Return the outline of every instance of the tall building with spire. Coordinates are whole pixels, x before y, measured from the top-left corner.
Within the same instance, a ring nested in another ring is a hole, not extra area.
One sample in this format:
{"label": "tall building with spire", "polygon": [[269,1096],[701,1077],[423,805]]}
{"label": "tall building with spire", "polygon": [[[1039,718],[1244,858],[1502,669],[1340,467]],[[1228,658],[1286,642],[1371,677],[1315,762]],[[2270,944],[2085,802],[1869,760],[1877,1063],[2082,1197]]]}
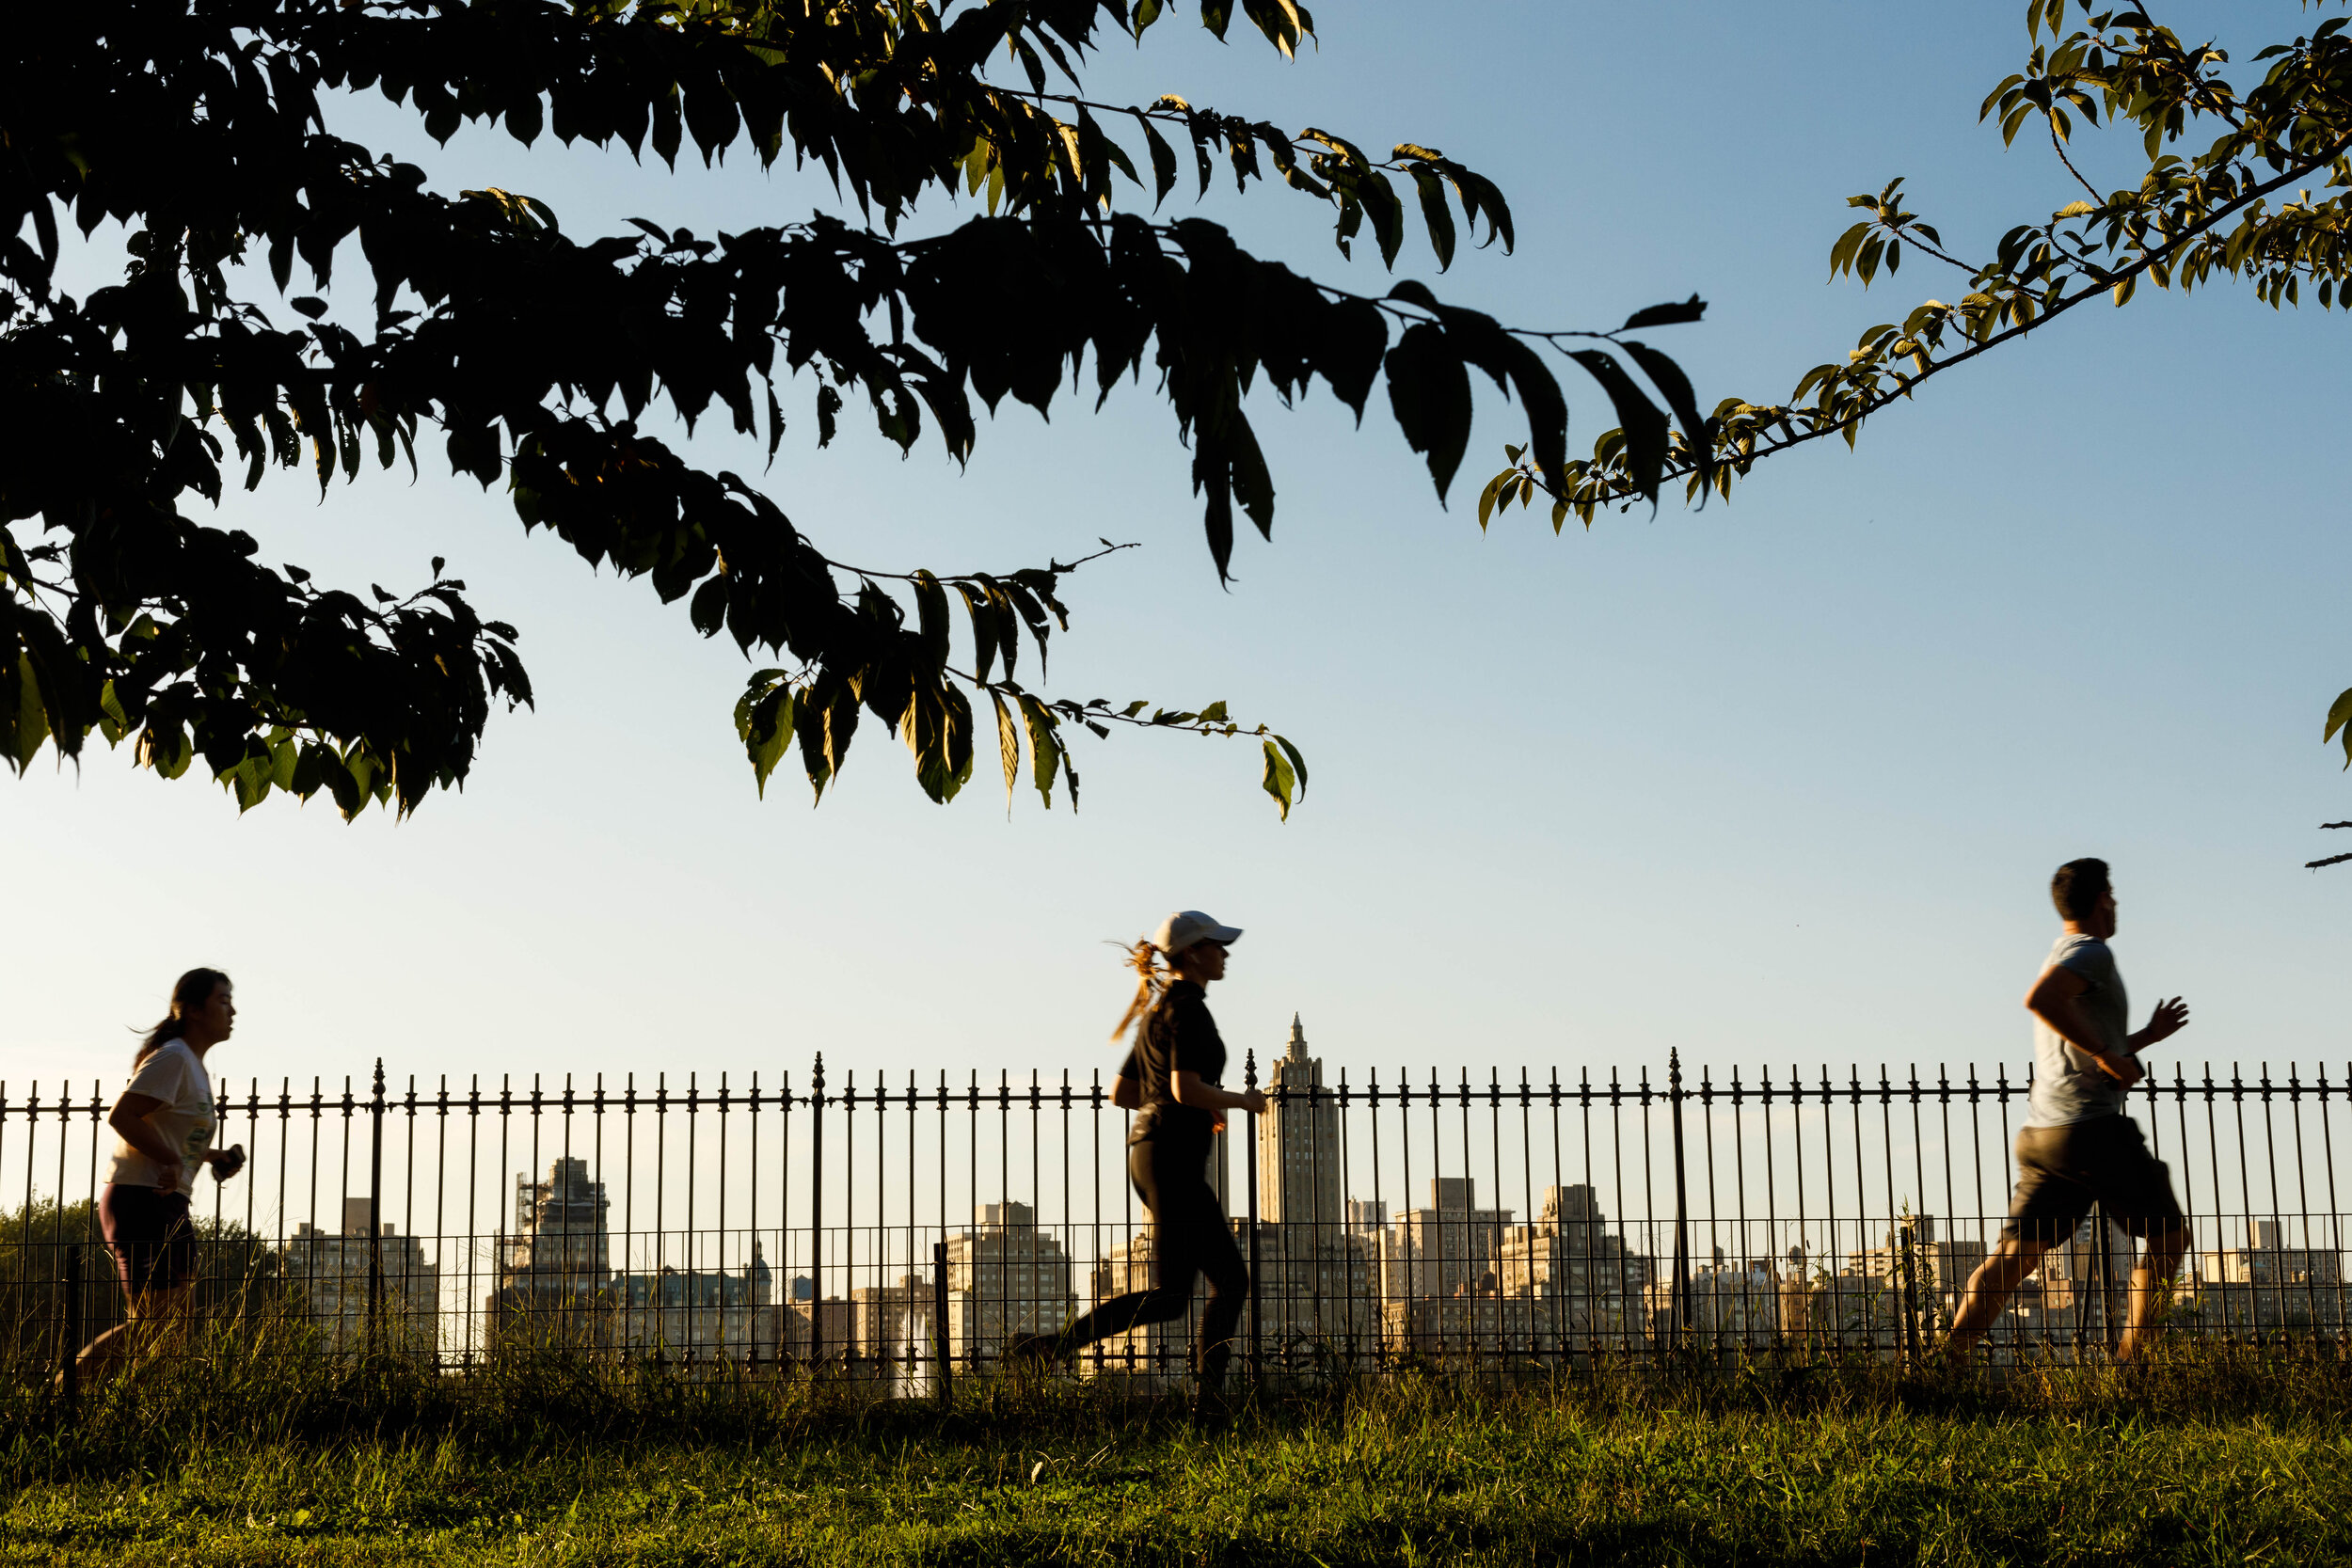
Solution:
{"label": "tall building with spire", "polygon": [[1309,1055],[1301,1023],[1295,1013],[1285,1053],[1272,1066],[1266,1092],[1278,1102],[1258,1119],[1259,1213],[1269,1223],[1307,1226],[1336,1240],[1344,1230],[1346,1216],[1339,1111],[1336,1099],[1324,1084],[1323,1062]]}
{"label": "tall building with spire", "polygon": [[[1269,1355],[1290,1360],[1370,1354],[1377,1348],[1380,1323],[1371,1278],[1369,1239],[1350,1231],[1339,1110],[1333,1087],[1325,1084],[1322,1060],[1310,1055],[1301,1022],[1295,1014],[1285,1051],[1272,1065],[1266,1087],[1275,1103],[1257,1118],[1259,1226],[1255,1242],[1257,1338]],[[1245,1226],[1242,1239],[1246,1251],[1252,1245]]]}

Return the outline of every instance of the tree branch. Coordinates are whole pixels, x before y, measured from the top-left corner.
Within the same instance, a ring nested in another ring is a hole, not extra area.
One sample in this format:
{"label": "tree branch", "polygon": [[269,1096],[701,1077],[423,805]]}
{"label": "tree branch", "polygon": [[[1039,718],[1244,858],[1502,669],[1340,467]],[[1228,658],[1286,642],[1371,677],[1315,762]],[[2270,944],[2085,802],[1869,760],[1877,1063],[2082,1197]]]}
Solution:
{"label": "tree branch", "polygon": [[2061,163],[2090,198],[2094,204],[2105,205],[2105,199],[2073,164],[2058,135],[2055,116],[2045,115],[2045,122],[2054,150]]}
{"label": "tree branch", "polygon": [[[1050,558],[1046,570],[1057,575],[1073,571],[1081,566],[1119,551],[1142,547],[1140,542],[1115,544],[1103,540],[1104,547],[1064,563]],[[826,566],[866,579],[882,579],[913,582],[920,579],[921,574],[871,570],[820,556]],[[982,573],[931,574],[939,582],[977,581]],[[997,576],[1010,576],[1010,573],[1001,573]]]}
{"label": "tree branch", "polygon": [[[1871,415],[1908,396],[1920,383],[2047,325],[2054,318],[2162,263],[2246,207],[2312,174],[2352,150],[2352,135],[2345,135],[2291,166],[2273,178],[2248,189],[2137,261],[2087,288],[2049,302],[2032,321],[2020,323],[1909,375],[1897,375],[1898,386],[1878,395],[1857,411],[1776,441],[1760,443],[1751,453],[1717,462],[1738,462],[1741,471],[1754,461],[1858,427]],[[1595,506],[1639,499],[1640,491],[1623,487],[1582,499]],[[1661,471],[1661,479],[1686,478],[1701,467],[1693,457],[1669,463]],[[1522,466],[1545,494],[1565,499]]]}

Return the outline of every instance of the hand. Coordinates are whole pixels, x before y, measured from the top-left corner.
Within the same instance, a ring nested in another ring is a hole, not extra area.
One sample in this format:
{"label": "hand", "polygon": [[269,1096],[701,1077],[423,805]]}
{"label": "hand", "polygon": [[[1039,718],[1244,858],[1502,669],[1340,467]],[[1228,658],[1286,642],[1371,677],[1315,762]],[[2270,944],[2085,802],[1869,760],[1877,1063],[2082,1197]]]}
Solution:
{"label": "hand", "polygon": [[1253,1114],[1263,1114],[1268,1108],[1269,1101],[1262,1091],[1251,1089],[1243,1092],[1238,1098],[1238,1106]]}
{"label": "hand", "polygon": [[158,1194],[167,1196],[185,1187],[185,1171],[182,1163],[176,1159],[166,1162],[157,1162],[156,1190]]}
{"label": "hand", "polygon": [[2141,1047],[2153,1044],[2170,1037],[2185,1026],[2188,1021],[2188,1010],[2183,999],[2177,996],[2157,1005],[2149,1023],[2137,1036],[2137,1045]]}
{"label": "hand", "polygon": [[240,1173],[247,1158],[241,1143],[226,1150],[209,1150],[207,1157],[216,1182],[224,1182]]}

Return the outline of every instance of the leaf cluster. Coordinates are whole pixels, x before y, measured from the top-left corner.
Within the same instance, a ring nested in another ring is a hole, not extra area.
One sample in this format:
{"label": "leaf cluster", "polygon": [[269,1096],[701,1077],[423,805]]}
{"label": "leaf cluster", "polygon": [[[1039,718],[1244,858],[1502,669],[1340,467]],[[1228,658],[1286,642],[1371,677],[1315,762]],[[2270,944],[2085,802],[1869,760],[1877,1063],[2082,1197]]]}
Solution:
{"label": "leaf cluster", "polygon": [[[1193,106],[1177,95],[1118,109],[1082,96],[1086,58],[1108,37],[1138,41],[1170,8],[1161,0],[852,0],[822,7],[745,0],[102,0],[21,18],[0,92],[0,425],[17,450],[0,467],[0,526],[37,519],[40,544],[10,543],[0,592],[0,745],[20,771],[46,741],[72,756],[93,729],[170,777],[199,755],[246,807],[276,789],[411,810],[434,788],[463,784],[490,709],[532,700],[512,627],[478,617],[437,561],[432,584],[405,596],[327,590],[183,508],[299,467],[322,485],[405,463],[435,436],[452,470],[506,489],[520,522],[651,586],[707,637],[726,633],[757,661],[736,721],[760,786],[790,748],[818,796],[837,777],[862,712],[902,736],[926,795],[946,801],[970,775],[977,695],[991,700],[1009,788],[1017,752],[1044,797],[1058,775],[1075,803],[1067,736],[1143,712],[1037,692],[1015,679],[1015,647],[1067,628],[1057,564],[999,573],[863,570],[824,555],[753,482],[697,467],[646,426],[656,413],[693,428],[715,408],[778,456],[793,383],[824,447],[854,402],[903,451],[930,432],[961,462],[1006,396],[1044,412],[1092,366],[1096,404],[1149,365],[1190,458],[1213,564],[1229,576],[1236,510],[1270,538],[1276,487],[1247,399],[1262,374],[1287,405],[1318,377],[1359,417],[1378,384],[1443,496],[1468,442],[1472,366],[1522,404],[1538,477],[1565,476],[1566,400],[1535,346],[1606,334],[1515,332],[1406,282],[1381,299],[1337,290],[1242,250],[1218,225],[1122,208],[1120,181],[1164,204],[1188,146],[1200,191],[1220,160],[1242,188],[1271,180],[1330,206],[1342,252],[1369,225],[1385,264],[1401,253],[1410,194],[1441,268],[1466,228],[1512,245],[1510,208],[1490,181],[1416,142],[1376,160],[1346,137]],[[437,193],[419,168],[329,133],[335,91],[376,91],[444,141],[468,122],[656,157],[816,165],[862,214],[705,236],[641,217],[628,233],[576,239],[541,199],[499,188]],[[54,286],[63,222],[89,232],[110,219],[130,230],[133,261],[120,281],[77,300]],[[1306,772],[1291,744],[1212,707],[1141,722],[1264,739],[1266,786],[1286,814]],[[1628,420],[1646,413],[1637,475],[1656,473],[1666,422],[1606,352],[1570,350]],[[1312,37],[1312,17],[1291,0],[1245,0],[1239,15],[1286,55]],[[984,195],[985,212],[946,229],[912,232],[918,202]],[[1624,345],[1695,432],[1687,388],[1662,355]],[[1230,0],[1203,0],[1200,22],[1223,39],[1235,20]],[[951,650],[950,594],[965,605],[963,663]],[[264,273],[279,300],[245,297]]]}
{"label": "leaf cluster", "polygon": [[[1715,406],[1695,444],[1676,432],[1661,469],[1654,427],[1633,420],[1599,437],[1591,459],[1570,464],[1561,483],[1515,446],[1485,492],[1497,504],[1549,498],[1555,530],[1573,513],[1589,525],[1598,509],[1654,496],[1661,480],[1681,480],[1690,499],[1722,495],[1761,457],[1834,436],[1852,446],[1867,420],[1937,374],[2045,326],[2055,318],[2098,298],[2127,306],[2142,283],[2183,291],[2235,279],[2269,305],[2352,309],[2352,35],[2343,15],[2257,52],[2258,80],[2231,79],[2229,53],[2214,42],[2190,42],[2153,18],[2151,7],[2109,6],[2100,0],[2029,0],[2027,68],[2000,81],[1983,100],[1979,119],[1996,122],[2006,146],[2039,122],[2069,195],[2042,218],[2012,225],[1981,257],[1963,257],[1910,208],[1900,177],[1848,201],[1864,214],[1834,242],[1830,274],[1869,283],[1899,271],[1907,250],[1965,277],[1956,299],[1927,298],[1899,321],[1869,325],[1841,357],[1806,370],[1786,401],[1762,404],[1729,398]],[[2104,126],[2136,134],[2144,169],[2134,183],[2104,192],[2082,174],[2070,151],[2080,129]],[[2330,708],[2324,738],[2343,738],[2352,767],[2352,691]]]}
{"label": "leaf cluster", "polygon": [[[1708,449],[1677,442],[1664,477],[1682,480],[1693,499],[1711,487],[1721,493],[1758,457],[1832,435],[1852,442],[1867,419],[1934,374],[2010,341],[2095,296],[2127,304],[2143,279],[2169,290],[2235,277],[2275,306],[2299,303],[2307,288],[2323,307],[2341,303],[2352,267],[2352,195],[2280,197],[2308,179],[2345,193],[2352,179],[2352,44],[2344,17],[2324,21],[2310,34],[2260,52],[2268,66],[2260,82],[2242,90],[2220,74],[2229,55],[2213,43],[2188,44],[2140,8],[2099,9],[2082,0],[2033,0],[2029,68],[1995,86],[1980,111],[2011,142],[2031,120],[2042,120],[2064,176],[2081,191],[2039,221],[2014,225],[1978,261],[1958,256],[1908,205],[1901,178],[1848,201],[1865,214],[1831,247],[1832,277],[1853,276],[1865,284],[1899,269],[1907,247],[1967,277],[1957,300],[1927,299],[1898,322],[1867,327],[1843,357],[1807,370],[1785,402],[1724,401]],[[1550,486],[1515,459],[1522,477],[1588,523],[1597,510],[1647,494],[1622,432],[1609,432],[1565,486]],[[2103,193],[2082,177],[2067,152],[2078,120],[2094,127],[2103,120],[2137,129],[2148,166],[2136,185]],[[2172,150],[2201,125],[2214,134],[2201,151]],[[2072,11],[2082,11],[2085,26],[2066,31]]]}

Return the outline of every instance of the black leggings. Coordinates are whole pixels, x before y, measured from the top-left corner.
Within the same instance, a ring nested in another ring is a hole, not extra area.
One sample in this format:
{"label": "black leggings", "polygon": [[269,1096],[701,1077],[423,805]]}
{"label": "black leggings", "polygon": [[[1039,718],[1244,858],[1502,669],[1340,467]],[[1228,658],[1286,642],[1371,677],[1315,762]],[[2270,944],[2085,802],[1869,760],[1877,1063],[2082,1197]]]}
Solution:
{"label": "black leggings", "polygon": [[1196,1275],[1206,1275],[1210,1288],[1196,1353],[1198,1374],[1204,1389],[1221,1386],[1248,1287],[1248,1272],[1219,1202],[1205,1178],[1205,1151],[1147,1139],[1129,1146],[1129,1171],[1137,1193],[1152,1215],[1156,1284],[1152,1290],[1125,1294],[1100,1305],[1063,1332],[1063,1345],[1072,1351],[1142,1325],[1181,1318],[1189,1307]]}

